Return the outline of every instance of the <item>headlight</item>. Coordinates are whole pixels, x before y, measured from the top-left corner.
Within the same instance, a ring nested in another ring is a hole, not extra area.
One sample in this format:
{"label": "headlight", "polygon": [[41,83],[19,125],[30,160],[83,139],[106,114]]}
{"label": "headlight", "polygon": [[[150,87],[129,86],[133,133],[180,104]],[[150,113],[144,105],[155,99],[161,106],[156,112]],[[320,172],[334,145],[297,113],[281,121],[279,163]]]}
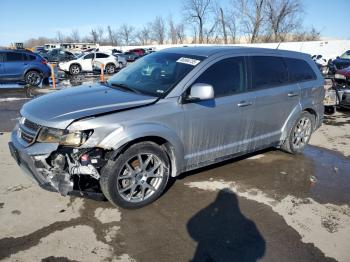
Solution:
{"label": "headlight", "polygon": [[70,133],[66,130],[52,128],[44,127],[41,129],[37,138],[37,141],[43,143],[59,143],[60,145],[73,146],[79,146],[86,142],[86,141],[93,131],[92,130],[82,131],[77,131]]}

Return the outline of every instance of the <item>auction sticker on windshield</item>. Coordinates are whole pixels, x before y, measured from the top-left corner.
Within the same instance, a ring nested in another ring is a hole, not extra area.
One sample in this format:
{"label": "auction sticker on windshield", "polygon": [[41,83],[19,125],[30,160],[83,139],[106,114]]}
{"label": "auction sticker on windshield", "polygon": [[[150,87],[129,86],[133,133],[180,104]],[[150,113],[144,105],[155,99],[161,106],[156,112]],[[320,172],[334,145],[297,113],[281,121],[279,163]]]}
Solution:
{"label": "auction sticker on windshield", "polygon": [[186,64],[187,64],[195,66],[200,63],[200,60],[193,59],[191,58],[182,57],[180,58],[175,62]]}

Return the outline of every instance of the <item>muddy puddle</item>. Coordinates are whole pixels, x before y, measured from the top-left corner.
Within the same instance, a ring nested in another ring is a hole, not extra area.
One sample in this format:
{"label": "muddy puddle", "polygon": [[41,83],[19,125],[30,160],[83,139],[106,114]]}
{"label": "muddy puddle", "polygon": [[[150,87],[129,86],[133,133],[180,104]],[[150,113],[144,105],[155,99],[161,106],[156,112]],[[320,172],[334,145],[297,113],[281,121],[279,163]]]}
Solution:
{"label": "muddy puddle", "polygon": [[350,204],[350,159],[343,156],[339,153],[322,148],[313,146],[308,146],[302,155],[295,156],[276,150],[266,150],[262,152],[230,161],[186,174],[180,178],[186,180],[183,182],[210,180],[208,181],[220,180],[238,183],[249,189],[254,188],[262,191],[276,199],[281,199],[289,195],[301,198],[311,198],[320,203]]}

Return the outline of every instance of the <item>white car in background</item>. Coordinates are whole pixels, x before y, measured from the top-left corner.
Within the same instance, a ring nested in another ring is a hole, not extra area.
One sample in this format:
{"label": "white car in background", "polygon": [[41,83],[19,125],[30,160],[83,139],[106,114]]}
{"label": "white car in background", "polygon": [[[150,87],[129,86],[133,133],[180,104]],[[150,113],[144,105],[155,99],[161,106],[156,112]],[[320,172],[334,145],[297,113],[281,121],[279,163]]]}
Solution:
{"label": "white car in background", "polygon": [[95,53],[90,53],[83,55],[77,59],[66,62],[59,63],[58,68],[73,75],[76,75],[82,72],[92,72],[96,66],[103,64],[107,74],[114,74],[119,69],[123,68],[127,62],[122,60],[124,59],[121,56],[120,58],[112,55],[100,52],[93,52]]}

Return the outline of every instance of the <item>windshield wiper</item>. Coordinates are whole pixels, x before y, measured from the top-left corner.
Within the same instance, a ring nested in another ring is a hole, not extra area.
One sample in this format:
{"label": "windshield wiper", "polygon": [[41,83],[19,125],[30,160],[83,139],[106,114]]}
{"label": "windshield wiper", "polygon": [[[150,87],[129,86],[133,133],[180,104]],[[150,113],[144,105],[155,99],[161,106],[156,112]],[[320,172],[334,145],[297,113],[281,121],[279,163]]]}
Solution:
{"label": "windshield wiper", "polygon": [[112,83],[110,84],[112,87],[116,87],[123,90],[127,91],[131,92],[130,91],[134,93],[140,94],[142,93],[138,90],[133,88],[121,83]]}

